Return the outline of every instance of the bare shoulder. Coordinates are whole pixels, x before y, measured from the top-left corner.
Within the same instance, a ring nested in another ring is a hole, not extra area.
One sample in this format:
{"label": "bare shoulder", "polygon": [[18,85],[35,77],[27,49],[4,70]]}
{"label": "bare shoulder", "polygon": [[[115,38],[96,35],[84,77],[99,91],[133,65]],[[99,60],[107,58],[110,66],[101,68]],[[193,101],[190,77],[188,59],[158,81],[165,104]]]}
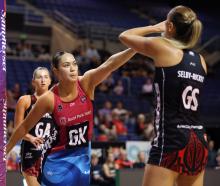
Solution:
{"label": "bare shoulder", "polygon": [[182,50],[177,48],[168,40],[163,37],[157,37],[158,41],[158,52],[154,59],[155,65],[155,66],[160,67],[165,67],[172,66],[178,64],[181,60],[183,56],[183,52]]}
{"label": "bare shoulder", "polygon": [[81,87],[86,94],[90,99],[93,99],[94,95],[93,96],[94,92],[94,86],[91,85],[90,80],[91,76],[90,78],[92,71],[95,69],[91,69],[93,70],[90,70],[86,72],[85,73],[83,76],[79,76],[79,82]]}
{"label": "bare shoulder", "polygon": [[20,97],[19,100],[19,101],[26,102],[30,101],[31,100],[31,96],[29,95],[24,95]]}
{"label": "bare shoulder", "polygon": [[80,85],[83,89],[85,92],[88,86],[88,84],[89,78],[88,80],[89,76],[88,78],[88,72],[84,72],[86,73],[82,76],[79,76],[78,78]]}
{"label": "bare shoulder", "polygon": [[153,42],[155,46],[157,51],[157,55],[155,57],[156,59],[161,58],[162,55],[163,59],[166,55],[164,54],[170,54],[168,53],[172,54],[176,49],[170,42],[163,37],[152,37],[152,44]]}
{"label": "bare shoulder", "polygon": [[52,112],[54,107],[54,94],[53,92],[49,90],[50,91],[48,91],[38,98],[37,103],[39,106],[39,107],[43,107],[47,109],[49,111],[47,112]]}
{"label": "bare shoulder", "polygon": [[201,63],[203,68],[207,75],[207,66],[204,58],[200,53],[199,56],[200,54]]}
{"label": "bare shoulder", "polygon": [[31,102],[31,96],[29,95],[24,95],[20,97],[17,103],[17,106],[22,107],[24,107],[26,109],[30,106]]}
{"label": "bare shoulder", "polygon": [[79,82],[81,82],[83,80],[84,76],[87,72],[84,72],[86,73],[82,76],[78,76]]}
{"label": "bare shoulder", "polygon": [[91,69],[87,71],[81,76],[77,77],[79,78],[79,81],[88,81],[89,77],[90,79],[91,77],[94,73],[98,67],[94,69]]}

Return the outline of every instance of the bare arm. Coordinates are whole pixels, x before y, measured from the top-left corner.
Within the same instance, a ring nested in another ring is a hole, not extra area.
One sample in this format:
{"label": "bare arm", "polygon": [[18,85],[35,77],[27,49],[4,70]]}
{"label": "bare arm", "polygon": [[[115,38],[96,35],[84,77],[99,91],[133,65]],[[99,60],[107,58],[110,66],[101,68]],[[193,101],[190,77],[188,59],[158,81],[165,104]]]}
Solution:
{"label": "bare arm", "polygon": [[28,133],[31,128],[41,119],[44,114],[48,112],[52,112],[53,108],[53,94],[52,92],[48,92],[38,99],[34,107],[31,111],[23,121],[23,122],[18,125],[12,135],[6,147],[7,151],[8,154],[10,151],[15,145],[19,140],[21,140],[24,135]]}
{"label": "bare arm", "polygon": [[93,94],[95,87],[108,77],[111,73],[120,67],[124,64],[135,55],[136,52],[134,50],[130,49],[127,49],[123,51],[115,54],[113,55],[106,61],[101,65],[98,68],[87,71],[82,78],[82,86],[83,86],[85,91],[90,95],[90,98],[93,98]]}
{"label": "bare arm", "polygon": [[161,50],[162,48],[161,43],[159,37],[145,37],[143,36],[148,35],[154,33],[161,33],[165,31],[165,21],[162,22],[152,26],[141,27],[137,28],[130,29],[121,33],[119,37],[120,41],[125,45],[144,55],[152,58],[153,60]]}
{"label": "bare arm", "polygon": [[204,70],[207,75],[207,66],[205,61],[202,55],[200,55],[201,63]]}
{"label": "bare arm", "polygon": [[106,163],[103,165],[103,169],[105,176],[109,178],[113,177],[111,173],[107,164]]}
{"label": "bare arm", "polygon": [[[15,116],[14,121],[15,127],[18,127],[22,122],[24,119],[26,109],[27,110],[31,103],[31,99],[29,95],[24,95],[26,96],[23,96],[18,100],[15,111]],[[40,138],[35,137],[32,135],[28,133],[29,134],[27,134],[22,138],[30,142],[37,147],[40,143],[43,143],[43,140]]]}

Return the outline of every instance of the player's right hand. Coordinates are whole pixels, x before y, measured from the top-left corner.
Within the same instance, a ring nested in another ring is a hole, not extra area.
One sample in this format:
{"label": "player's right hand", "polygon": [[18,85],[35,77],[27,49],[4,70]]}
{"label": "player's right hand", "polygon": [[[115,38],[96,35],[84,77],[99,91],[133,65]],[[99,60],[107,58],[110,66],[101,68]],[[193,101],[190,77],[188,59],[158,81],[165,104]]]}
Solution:
{"label": "player's right hand", "polygon": [[33,136],[30,141],[36,148],[39,148],[40,145],[44,143],[44,141],[42,137],[35,137]]}

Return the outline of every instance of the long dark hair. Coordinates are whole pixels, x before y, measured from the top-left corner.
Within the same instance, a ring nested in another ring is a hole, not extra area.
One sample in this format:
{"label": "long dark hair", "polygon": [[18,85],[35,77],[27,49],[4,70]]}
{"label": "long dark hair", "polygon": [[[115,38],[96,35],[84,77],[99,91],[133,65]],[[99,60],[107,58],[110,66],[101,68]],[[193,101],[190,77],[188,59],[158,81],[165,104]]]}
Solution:
{"label": "long dark hair", "polygon": [[68,52],[62,51],[58,51],[60,52],[56,52],[52,59],[51,66],[51,67],[58,68],[59,64],[60,61],[62,56],[66,53]]}

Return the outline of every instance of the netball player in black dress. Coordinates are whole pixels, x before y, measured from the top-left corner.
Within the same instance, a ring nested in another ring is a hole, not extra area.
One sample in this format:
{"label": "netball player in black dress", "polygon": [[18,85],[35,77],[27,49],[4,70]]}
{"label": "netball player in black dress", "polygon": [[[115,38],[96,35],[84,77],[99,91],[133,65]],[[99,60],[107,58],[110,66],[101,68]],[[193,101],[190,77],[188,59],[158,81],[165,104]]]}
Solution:
{"label": "netball player in black dress", "polygon": [[[53,128],[53,121],[51,116],[48,112],[47,114],[45,114],[23,139],[21,145],[21,171],[26,181],[29,186],[38,186],[39,184],[36,178],[39,176],[40,172],[42,158],[42,154],[41,147],[43,144],[44,140],[50,136],[50,133]],[[32,83],[35,90],[33,95],[25,95],[20,98],[16,106],[15,117],[15,126],[19,125],[30,111],[39,97],[47,91],[51,81],[50,75],[48,69],[44,67],[38,67],[33,73]]]}
{"label": "netball player in black dress", "polygon": [[[204,169],[207,161],[207,147],[203,123],[199,118],[200,100],[201,93],[206,74],[206,65],[203,57],[199,54],[192,50],[199,38],[202,30],[202,25],[194,12],[190,8],[182,6],[176,6],[167,14],[167,20],[155,25],[131,29],[124,32],[119,36],[122,43],[140,53],[153,59],[156,68],[155,85],[155,96],[156,100],[155,111],[155,128],[156,136],[152,144],[152,148],[150,152],[150,156],[145,171],[143,186],[173,186],[175,182],[179,186],[203,186]],[[143,37],[152,33],[163,33],[161,37]]]}

